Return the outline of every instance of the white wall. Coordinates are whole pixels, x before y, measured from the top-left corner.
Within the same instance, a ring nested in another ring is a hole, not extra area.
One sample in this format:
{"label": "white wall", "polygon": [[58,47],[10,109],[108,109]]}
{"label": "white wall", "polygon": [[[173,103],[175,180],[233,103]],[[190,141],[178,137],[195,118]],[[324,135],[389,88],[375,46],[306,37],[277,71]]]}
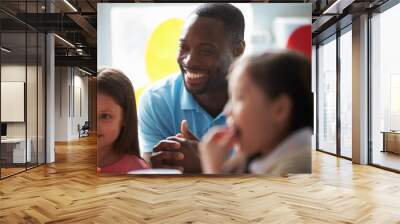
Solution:
{"label": "white wall", "polygon": [[[44,86],[42,69],[40,66],[36,66],[21,64],[3,64],[1,67],[1,81],[20,82],[24,82],[26,85],[26,104],[22,108],[22,113],[26,113],[27,116],[25,121],[21,122],[7,122],[7,138],[25,138],[25,135],[30,140],[31,146],[30,144],[32,158],[32,162],[36,162],[36,159],[39,158],[39,163],[44,163],[44,123],[45,125],[44,116],[44,91],[43,86]],[[4,112],[4,110],[10,113],[12,109],[8,107],[0,109]],[[7,97],[6,95],[1,97]]]}
{"label": "white wall", "polygon": [[68,141],[68,115],[69,117],[68,110],[68,102],[69,98],[68,93],[69,78],[68,73],[68,67],[56,67],[55,70],[55,141]]}
{"label": "white wall", "polygon": [[[304,24],[311,24],[311,11],[312,3],[288,3],[284,4],[280,3],[258,4],[256,3],[251,5],[253,17],[251,22],[253,26],[246,26],[245,28],[249,35],[249,36],[246,40],[246,50],[245,54],[252,53],[262,53],[265,51],[277,49],[282,47],[286,47],[286,40],[283,40],[284,46],[282,46],[283,33],[277,31],[282,31],[289,28],[280,23],[277,23],[279,19],[290,20],[291,23]],[[246,21],[250,19],[245,17]]]}
{"label": "white wall", "polygon": [[[157,47],[159,51],[166,52],[162,56],[153,57],[157,59],[149,60],[147,56],[154,45],[158,43],[157,39],[163,35],[163,24],[173,18],[184,21],[187,17],[200,3],[176,3],[156,4],[140,3],[128,5],[121,3],[100,3],[98,6],[98,26],[97,34],[98,52],[97,56],[98,68],[113,67],[121,70],[132,82],[138,97],[139,89],[144,88],[156,79],[160,78],[171,73],[179,72],[179,68],[176,63],[176,52],[170,52],[175,50],[171,48],[172,44],[169,39],[162,43],[163,50]],[[234,3],[242,12],[245,18],[245,34],[246,48],[244,55],[260,52],[269,49],[278,49],[276,42],[281,39],[275,36],[274,21],[279,17],[290,18],[294,18],[308,21],[311,25],[311,3],[265,4]],[[161,74],[154,75],[148,68],[153,63],[160,57],[164,64],[166,60],[172,63],[168,66],[162,66]],[[174,32],[181,32],[176,29],[171,31],[169,28],[170,32],[166,32],[172,40],[176,37]]]}
{"label": "white wall", "polygon": [[78,124],[83,125],[85,121],[88,121],[88,78],[81,75],[83,74],[79,72],[77,76],[76,74],[77,70],[75,70],[74,81],[74,103],[75,105],[73,109],[76,112],[74,113],[72,126],[73,127],[72,132],[74,136],[78,136],[78,131],[77,126]]}
{"label": "white wall", "polygon": [[56,67],[55,100],[55,122],[56,128],[55,137],[55,141],[67,141],[79,138],[78,128],[78,124],[83,125],[88,119],[88,78],[83,76],[84,74],[75,68],[69,67]]}
{"label": "white wall", "polygon": [[[1,68],[1,80],[4,81],[19,81],[23,82],[27,81],[25,79],[26,69],[25,65],[11,64],[7,65],[2,65]],[[25,138],[25,129],[26,125],[25,122],[7,122],[7,137],[12,138]],[[7,110],[7,108],[1,108],[1,110]],[[32,69],[28,67],[28,70]]]}
{"label": "white wall", "polygon": [[[25,65],[11,64],[8,65],[2,65],[1,68],[1,81],[13,81],[24,82],[26,83],[25,77],[26,73],[26,68],[28,72],[28,74],[32,73],[35,68],[35,74],[36,72],[36,68],[32,66],[25,67]],[[7,136],[10,137],[25,137],[25,122],[7,122]],[[36,88],[33,93],[28,91],[27,96],[29,97],[36,97]],[[28,120],[30,121],[31,119],[28,113]],[[7,108],[1,108],[1,110],[7,110]],[[27,99],[27,102],[31,102],[32,100]],[[36,83],[33,84],[36,85]]]}

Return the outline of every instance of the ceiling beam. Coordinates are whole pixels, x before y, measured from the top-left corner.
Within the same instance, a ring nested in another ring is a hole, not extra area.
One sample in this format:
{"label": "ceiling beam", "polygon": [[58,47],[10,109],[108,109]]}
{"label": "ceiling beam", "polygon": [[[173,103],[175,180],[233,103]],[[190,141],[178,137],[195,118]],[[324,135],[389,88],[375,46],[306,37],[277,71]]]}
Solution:
{"label": "ceiling beam", "polygon": [[85,67],[89,68],[94,71],[96,71],[97,63],[96,56],[55,56],[55,65],[58,66],[68,66]]}
{"label": "ceiling beam", "polygon": [[97,35],[97,33],[96,28],[95,28],[88,22],[86,18],[79,14],[67,14],[67,16],[85,31],[85,32],[90,38],[88,39],[96,39]]}

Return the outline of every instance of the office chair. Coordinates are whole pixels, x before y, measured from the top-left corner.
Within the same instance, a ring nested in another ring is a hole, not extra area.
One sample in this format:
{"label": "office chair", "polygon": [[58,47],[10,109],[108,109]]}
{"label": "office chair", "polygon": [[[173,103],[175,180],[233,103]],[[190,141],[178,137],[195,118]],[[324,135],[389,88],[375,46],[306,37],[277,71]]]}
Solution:
{"label": "office chair", "polygon": [[85,121],[84,126],[83,124],[81,128],[79,124],[78,126],[79,134],[79,138],[82,137],[87,137],[89,135],[89,131],[90,127],[89,121]]}

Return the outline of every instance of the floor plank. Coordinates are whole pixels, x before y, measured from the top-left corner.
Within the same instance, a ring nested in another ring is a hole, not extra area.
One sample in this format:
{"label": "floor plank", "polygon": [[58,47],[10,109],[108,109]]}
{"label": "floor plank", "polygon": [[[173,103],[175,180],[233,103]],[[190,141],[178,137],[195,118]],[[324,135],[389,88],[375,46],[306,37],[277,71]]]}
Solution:
{"label": "floor plank", "polygon": [[382,166],[392,168],[390,169],[400,170],[400,154],[398,154],[390,152],[382,152],[377,150],[373,152],[373,156],[372,160],[374,164]]}
{"label": "floor plank", "polygon": [[42,166],[0,181],[0,223],[155,223],[325,223],[400,223],[400,175],[369,166],[355,165],[347,160],[341,159],[319,152],[313,152],[313,173],[309,175],[297,175],[285,178],[253,176],[217,177],[135,177],[130,176],[100,177],[96,176],[96,140],[90,136],[74,142],[56,145],[56,163]]}

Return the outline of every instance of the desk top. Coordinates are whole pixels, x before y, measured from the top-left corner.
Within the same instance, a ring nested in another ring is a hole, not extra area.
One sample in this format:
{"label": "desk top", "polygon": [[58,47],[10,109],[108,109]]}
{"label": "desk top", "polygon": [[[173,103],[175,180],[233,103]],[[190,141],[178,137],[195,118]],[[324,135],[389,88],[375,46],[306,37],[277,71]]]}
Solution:
{"label": "desk top", "polygon": [[[17,143],[24,142],[25,140],[25,138],[7,138],[5,139],[1,139],[1,143]],[[27,140],[28,141],[30,141],[29,137]]]}

